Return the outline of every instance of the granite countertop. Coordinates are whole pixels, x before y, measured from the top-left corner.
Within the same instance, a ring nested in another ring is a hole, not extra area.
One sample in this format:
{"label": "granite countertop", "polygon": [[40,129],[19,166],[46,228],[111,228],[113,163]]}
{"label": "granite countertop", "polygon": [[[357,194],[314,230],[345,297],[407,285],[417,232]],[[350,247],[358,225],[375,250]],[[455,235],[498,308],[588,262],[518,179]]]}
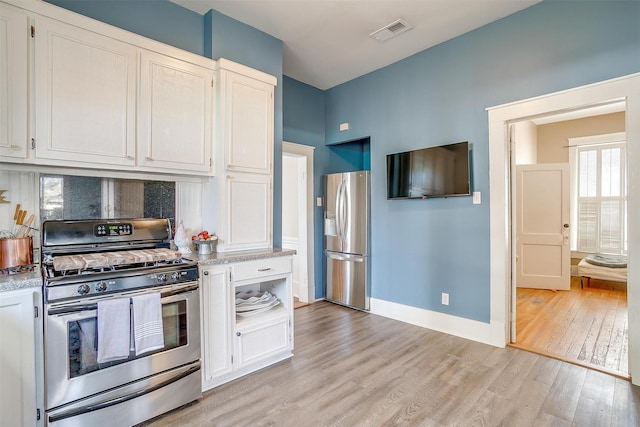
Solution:
{"label": "granite countertop", "polygon": [[272,249],[242,251],[223,253],[214,253],[206,255],[200,255],[196,252],[189,254],[184,254],[183,257],[190,260],[197,261],[199,265],[213,265],[233,263],[247,261],[257,260],[270,258],[295,255],[297,251],[286,249],[274,248]]}
{"label": "granite countertop", "polygon": [[30,288],[38,288],[42,287],[43,283],[41,272],[39,269],[35,269],[34,271],[30,272],[7,275],[0,275],[0,292]]}
{"label": "granite countertop", "polygon": [[[288,249],[272,248],[274,249],[257,250],[241,251],[225,253],[214,253],[206,255],[199,255],[195,252],[183,255],[184,258],[198,262],[199,265],[214,265],[225,264],[256,260],[295,255],[297,251]],[[43,281],[40,269],[36,269],[30,272],[7,275],[0,275],[0,292],[30,288],[39,288],[43,286]]]}

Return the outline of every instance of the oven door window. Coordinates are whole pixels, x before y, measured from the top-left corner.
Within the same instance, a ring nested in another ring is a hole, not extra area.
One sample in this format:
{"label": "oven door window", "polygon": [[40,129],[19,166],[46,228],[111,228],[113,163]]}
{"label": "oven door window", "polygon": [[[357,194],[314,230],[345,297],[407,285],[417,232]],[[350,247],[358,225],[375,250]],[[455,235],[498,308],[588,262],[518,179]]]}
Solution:
{"label": "oven door window", "polygon": [[181,300],[162,304],[163,332],[165,344],[163,348],[136,357],[133,348],[128,357],[129,358],[100,364],[97,361],[97,316],[72,321],[67,323],[67,329],[69,349],[68,353],[69,375],[72,378],[133,360],[179,347],[186,346],[188,342],[187,317],[187,300]]}

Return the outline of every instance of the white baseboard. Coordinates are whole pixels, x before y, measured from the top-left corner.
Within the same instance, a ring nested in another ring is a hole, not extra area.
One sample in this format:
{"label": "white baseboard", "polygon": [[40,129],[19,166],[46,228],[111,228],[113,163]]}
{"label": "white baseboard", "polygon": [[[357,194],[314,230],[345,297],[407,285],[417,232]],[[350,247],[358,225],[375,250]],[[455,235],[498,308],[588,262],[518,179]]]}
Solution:
{"label": "white baseboard", "polygon": [[485,323],[438,312],[428,310],[404,305],[383,300],[371,298],[370,303],[370,312],[374,314],[411,324],[471,340],[499,347],[506,347],[505,325],[501,322],[497,322]]}

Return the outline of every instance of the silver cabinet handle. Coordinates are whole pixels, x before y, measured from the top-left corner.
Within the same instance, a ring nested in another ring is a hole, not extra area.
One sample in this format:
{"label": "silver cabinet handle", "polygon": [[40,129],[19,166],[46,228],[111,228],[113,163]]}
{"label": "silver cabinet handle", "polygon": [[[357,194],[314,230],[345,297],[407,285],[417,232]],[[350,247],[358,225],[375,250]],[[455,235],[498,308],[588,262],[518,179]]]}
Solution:
{"label": "silver cabinet handle", "polygon": [[270,267],[266,268],[259,269],[256,271],[262,272],[269,271],[272,269]]}
{"label": "silver cabinet handle", "polygon": [[241,332],[236,332],[236,334],[238,337],[241,336]]}
{"label": "silver cabinet handle", "polygon": [[203,274],[203,275],[208,276],[209,274],[209,272],[208,271],[204,271]]}

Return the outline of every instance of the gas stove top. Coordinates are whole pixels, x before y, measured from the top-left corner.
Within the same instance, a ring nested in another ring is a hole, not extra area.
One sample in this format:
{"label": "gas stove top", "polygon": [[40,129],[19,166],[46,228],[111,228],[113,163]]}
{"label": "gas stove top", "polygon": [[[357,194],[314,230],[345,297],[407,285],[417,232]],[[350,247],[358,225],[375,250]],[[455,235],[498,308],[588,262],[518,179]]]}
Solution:
{"label": "gas stove top", "polygon": [[94,297],[144,288],[178,285],[199,279],[197,263],[183,258],[180,252],[169,249],[170,237],[170,225],[167,219],[132,219],[128,220],[101,220],[45,221],[43,225],[42,265],[45,288],[45,299],[48,303],[73,299]]}

